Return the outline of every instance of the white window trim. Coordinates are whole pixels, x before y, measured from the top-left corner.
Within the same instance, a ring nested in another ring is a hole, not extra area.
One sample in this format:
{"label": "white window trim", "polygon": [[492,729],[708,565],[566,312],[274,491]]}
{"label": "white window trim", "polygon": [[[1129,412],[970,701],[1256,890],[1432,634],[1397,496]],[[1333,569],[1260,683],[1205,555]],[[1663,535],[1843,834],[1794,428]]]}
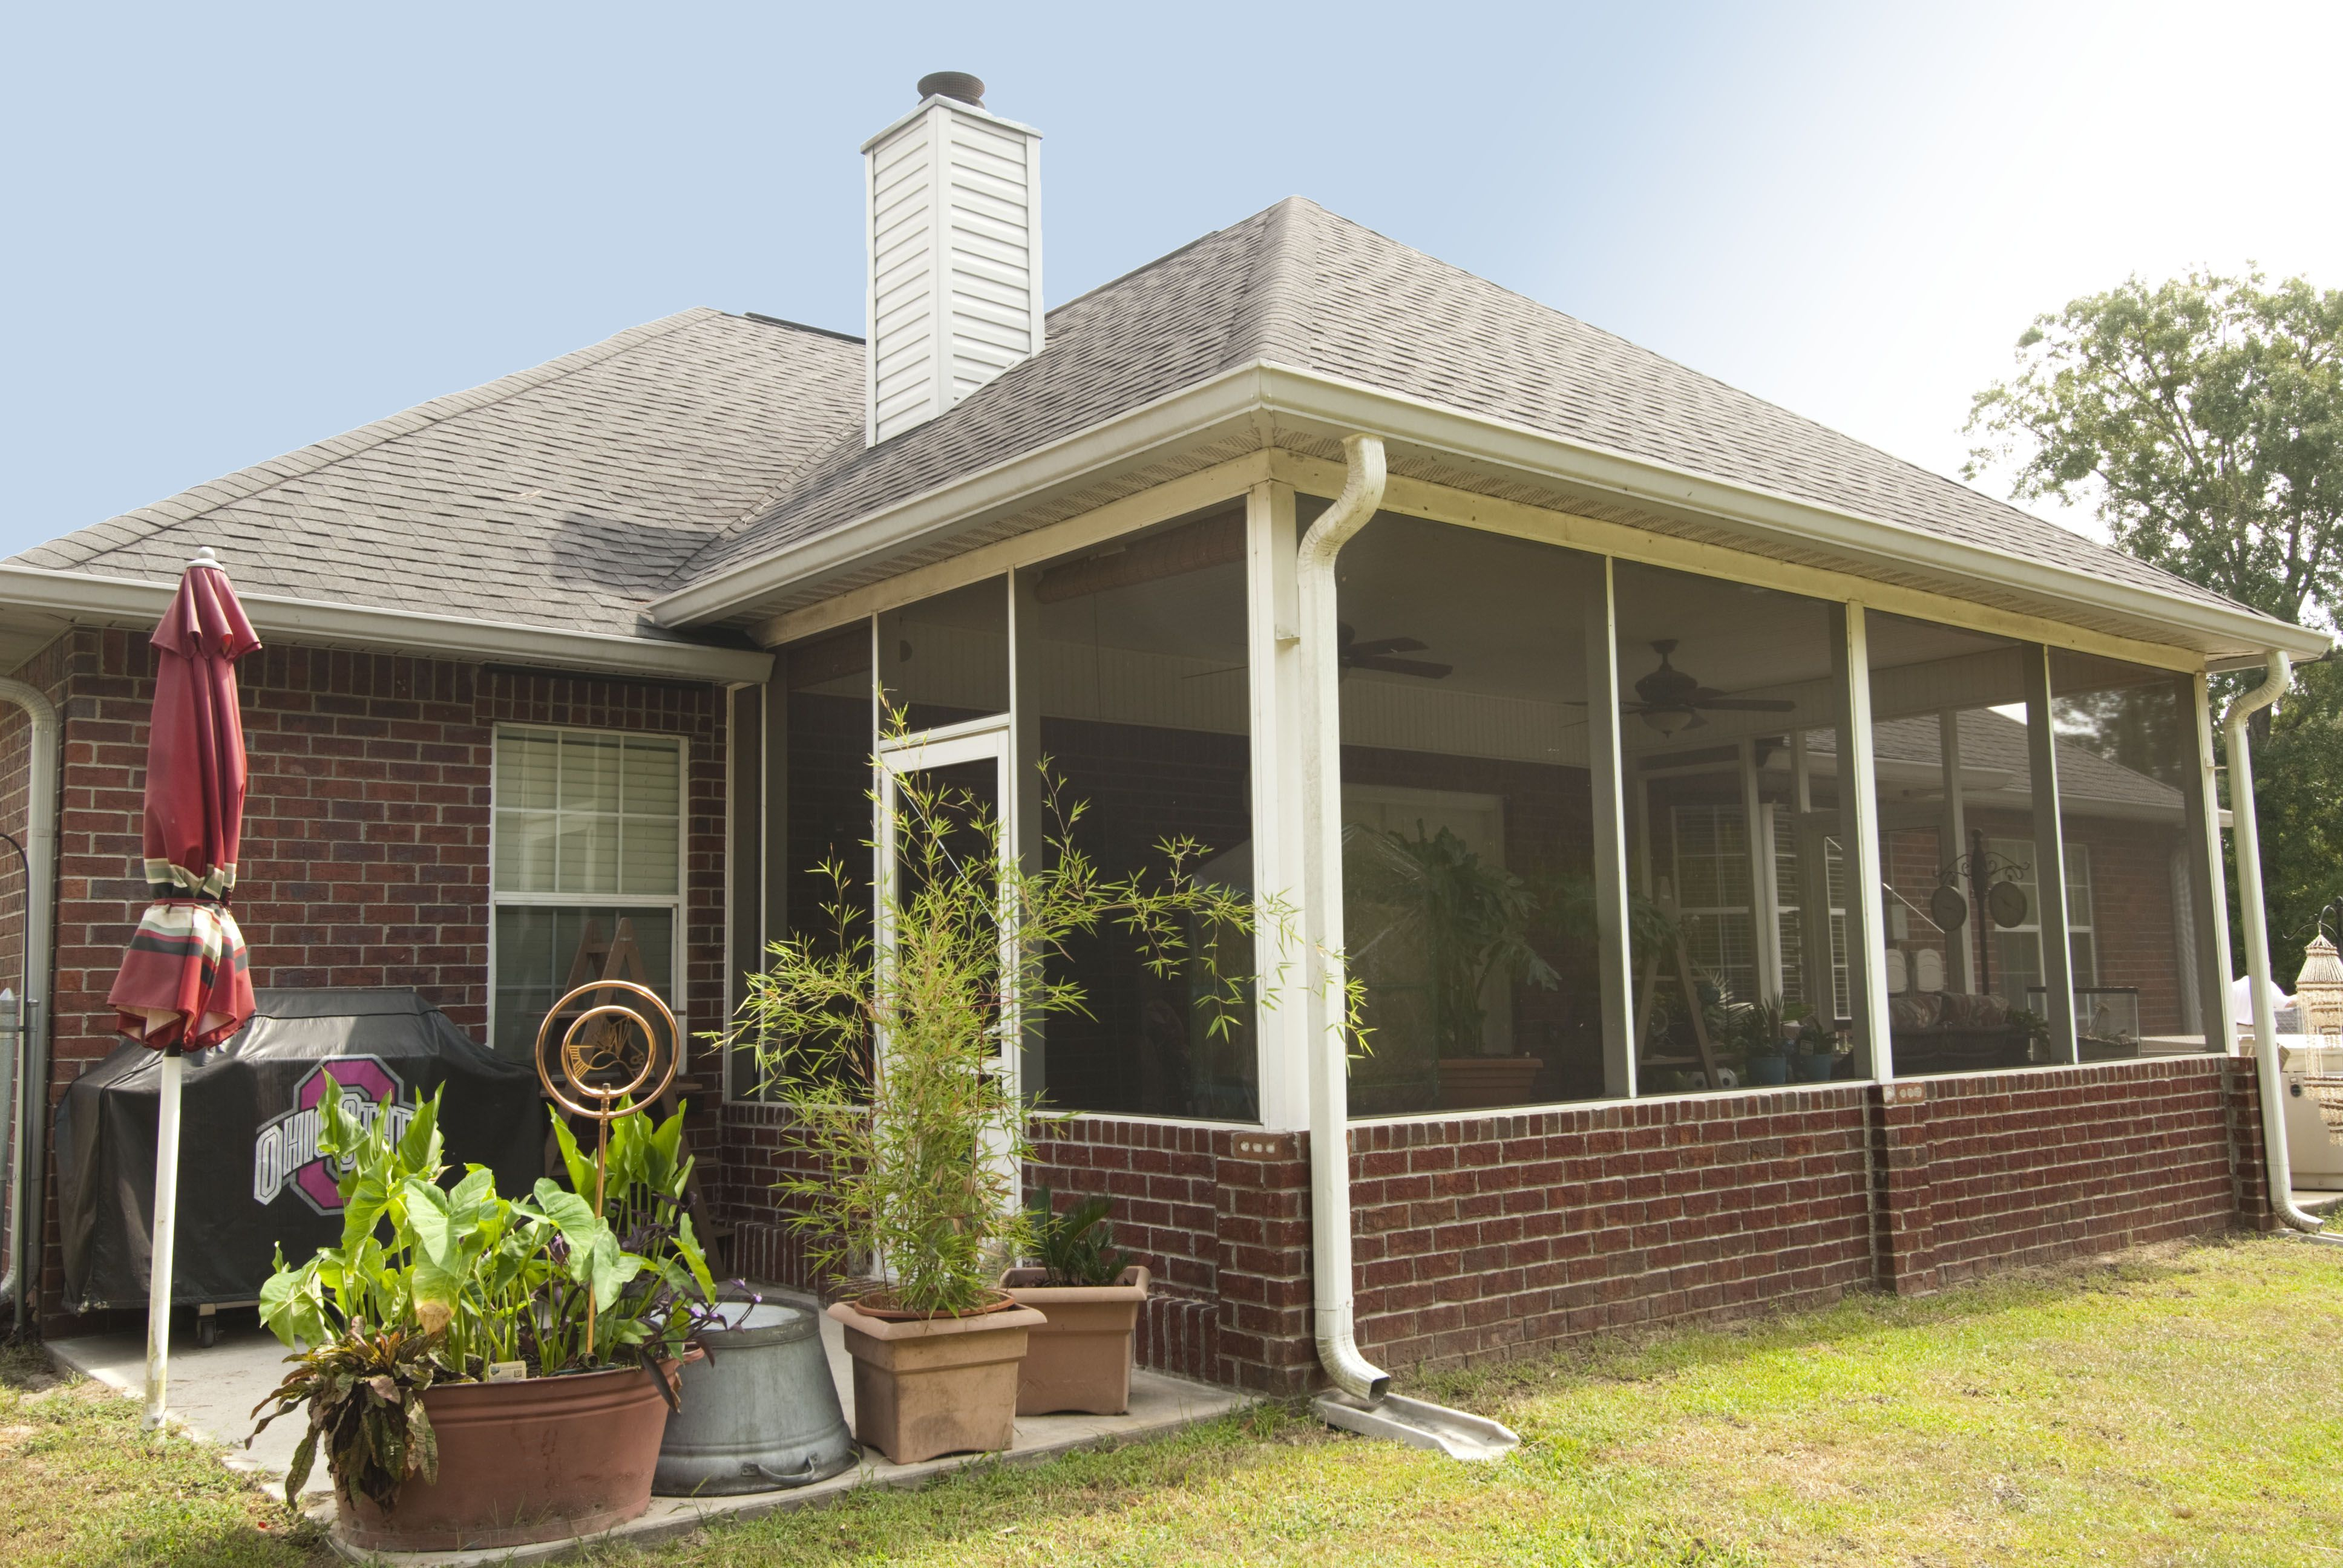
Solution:
{"label": "white window trim", "polygon": [[[670,969],[672,995],[668,1000],[679,1020],[689,1019],[689,977],[686,960],[690,878],[689,853],[691,769],[690,739],[685,735],[669,731],[536,723],[517,720],[498,722],[492,729],[489,776],[488,905],[486,988],[486,1042],[492,1051],[498,1036],[498,910],[508,907],[586,909],[636,906],[670,909]],[[678,749],[677,888],[672,895],[608,893],[505,893],[497,887],[497,747],[505,735],[521,733],[639,737],[675,741]],[[689,1028],[686,1040],[678,1041],[679,1057],[687,1052]]]}
{"label": "white window trim", "polygon": [[[2093,884],[2089,845],[2066,839],[2062,846],[2070,857],[2080,857],[2080,886],[2089,897],[2094,920],[2077,923],[2072,917],[2073,901],[2070,890],[2066,907],[2069,912],[2067,923],[2068,947],[2071,955],[2073,939],[2078,935],[2090,938],[2090,976],[2076,975],[2072,983],[2077,988],[2096,987],[2100,956],[2096,930],[2097,895]],[[2036,940],[2035,973],[2042,974],[2047,960],[2042,950],[2039,893],[2031,901],[2028,920],[1998,930],[2013,936],[2032,935]],[[2015,860],[2014,849],[2025,849],[2029,868],[2034,869],[2037,880],[2027,885],[2038,888],[2038,859],[2032,839],[1988,837],[1987,850]],[[2026,1006],[2024,999],[2011,998],[2013,1005]],[[2075,879],[2062,875],[2062,882],[2073,882]]]}

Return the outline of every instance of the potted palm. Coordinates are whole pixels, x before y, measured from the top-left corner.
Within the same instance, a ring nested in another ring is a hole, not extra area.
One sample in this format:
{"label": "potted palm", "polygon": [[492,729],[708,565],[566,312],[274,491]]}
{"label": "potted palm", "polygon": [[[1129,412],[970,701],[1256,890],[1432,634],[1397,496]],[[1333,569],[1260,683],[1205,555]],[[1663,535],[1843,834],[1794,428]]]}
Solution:
{"label": "potted palm", "polygon": [[476,1166],[445,1187],[436,1094],[395,1140],[387,1116],[360,1125],[334,1091],[324,1097],[320,1151],[342,1160],[343,1241],[293,1268],[281,1258],[261,1293],[262,1320],[292,1350],[290,1375],[255,1412],[260,1427],[297,1410],[307,1418],[286,1484],[290,1503],[322,1454],[335,1481],[340,1537],[362,1552],[514,1546],[609,1528],[645,1510],[657,1454],[689,1337],[717,1312],[715,1287],[681,1203],[691,1162],[679,1155],[681,1111],[659,1124],[636,1111],[611,1122],[602,1209],[579,1194],[595,1191],[593,1165],[555,1120],[574,1190],[541,1179],[528,1200],[500,1198],[491,1171]]}
{"label": "potted palm", "polygon": [[1045,1314],[1046,1322],[1033,1329],[1019,1386],[1017,1414],[1038,1414],[1065,1412],[1118,1415],[1127,1411],[1138,1316],[1149,1294],[1149,1271],[1131,1261],[1112,1241],[1110,1199],[1098,1195],[1078,1200],[1061,1213],[1048,1187],[1042,1187],[1031,1203],[1035,1265],[1010,1270],[1001,1282],[1011,1299]]}
{"label": "potted palm", "polygon": [[[1074,845],[1070,829],[1081,809],[1060,809],[1051,789],[1043,813],[1053,827],[1033,867],[1009,859],[996,817],[967,789],[917,773],[900,779],[884,834],[895,868],[878,901],[883,944],[861,933],[852,911],[861,901],[835,863],[817,869],[830,884],[828,929],[772,944],[764,971],[751,977],[728,1046],[755,1051],[768,1096],[785,1108],[785,1137],[805,1159],[774,1186],[811,1262],[840,1299],[830,1306],[852,1358],[856,1437],[897,1462],[1010,1446],[1028,1336],[1047,1320],[997,1285],[1003,1269],[1035,1250],[1037,1227],[1019,1196],[1039,1100],[1020,1093],[1011,1066],[1021,1024],[1082,1007],[1081,990],[1048,972],[1070,936],[1114,926],[1140,943],[1154,973],[1168,976],[1253,931],[1257,909],[1247,896],[1196,878],[1202,846],[1167,839],[1156,872],[1109,881]],[[1251,978],[1212,974],[1202,1002],[1212,1034],[1224,1035],[1253,996]]]}
{"label": "potted palm", "polygon": [[1380,937],[1383,944],[1403,947],[1421,963],[1437,1055],[1437,1103],[1445,1110],[1523,1104],[1544,1062],[1539,1058],[1512,1053],[1489,1054],[1484,1043],[1491,983],[1520,982],[1554,990],[1561,978],[1532,943],[1541,902],[1526,881],[1483,858],[1447,827],[1427,834],[1420,824],[1413,836],[1353,824],[1344,833],[1345,876],[1367,901],[1403,910],[1399,923]]}

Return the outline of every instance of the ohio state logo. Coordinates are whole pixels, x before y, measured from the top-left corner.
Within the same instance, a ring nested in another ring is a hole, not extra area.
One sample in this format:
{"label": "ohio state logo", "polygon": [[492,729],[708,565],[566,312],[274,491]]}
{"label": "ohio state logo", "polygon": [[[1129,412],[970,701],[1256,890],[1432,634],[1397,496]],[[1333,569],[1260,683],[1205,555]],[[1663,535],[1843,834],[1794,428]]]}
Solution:
{"label": "ohio state logo", "polygon": [[338,1213],[343,1207],[337,1180],[355,1161],[332,1160],[319,1153],[317,1144],[324,1120],[322,1106],[330,1083],[337,1085],[346,1111],[363,1127],[371,1129],[377,1116],[388,1116],[390,1138],[402,1137],[416,1108],[396,1102],[404,1084],[379,1059],[370,1056],[333,1059],[322,1063],[302,1081],[292,1110],[265,1124],[255,1136],[252,1195],[258,1204],[271,1204],[288,1186],[310,1209],[322,1215]]}

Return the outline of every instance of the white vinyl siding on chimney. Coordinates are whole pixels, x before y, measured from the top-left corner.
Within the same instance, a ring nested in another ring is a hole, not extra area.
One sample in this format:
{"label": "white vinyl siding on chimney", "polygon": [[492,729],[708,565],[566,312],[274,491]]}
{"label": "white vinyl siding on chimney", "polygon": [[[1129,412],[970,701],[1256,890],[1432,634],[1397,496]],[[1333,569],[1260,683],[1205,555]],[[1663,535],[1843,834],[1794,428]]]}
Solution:
{"label": "white vinyl siding on chimney", "polygon": [[933,96],[866,146],[870,289],[869,298],[867,439],[875,444],[937,415],[1042,347],[1037,133],[953,99]]}

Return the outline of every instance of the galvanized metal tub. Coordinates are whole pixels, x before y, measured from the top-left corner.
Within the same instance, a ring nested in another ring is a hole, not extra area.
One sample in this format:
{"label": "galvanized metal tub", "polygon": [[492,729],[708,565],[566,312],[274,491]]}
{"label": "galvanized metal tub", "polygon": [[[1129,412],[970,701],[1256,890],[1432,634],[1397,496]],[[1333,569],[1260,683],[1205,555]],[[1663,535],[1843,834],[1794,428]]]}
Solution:
{"label": "galvanized metal tub", "polygon": [[682,1369],[681,1411],[669,1415],[651,1489],[660,1495],[722,1495],[808,1485],[839,1473],[853,1464],[858,1452],[846,1423],[815,1314],[804,1309],[779,1303],[760,1303],[736,1328],[700,1334],[709,1357]]}

